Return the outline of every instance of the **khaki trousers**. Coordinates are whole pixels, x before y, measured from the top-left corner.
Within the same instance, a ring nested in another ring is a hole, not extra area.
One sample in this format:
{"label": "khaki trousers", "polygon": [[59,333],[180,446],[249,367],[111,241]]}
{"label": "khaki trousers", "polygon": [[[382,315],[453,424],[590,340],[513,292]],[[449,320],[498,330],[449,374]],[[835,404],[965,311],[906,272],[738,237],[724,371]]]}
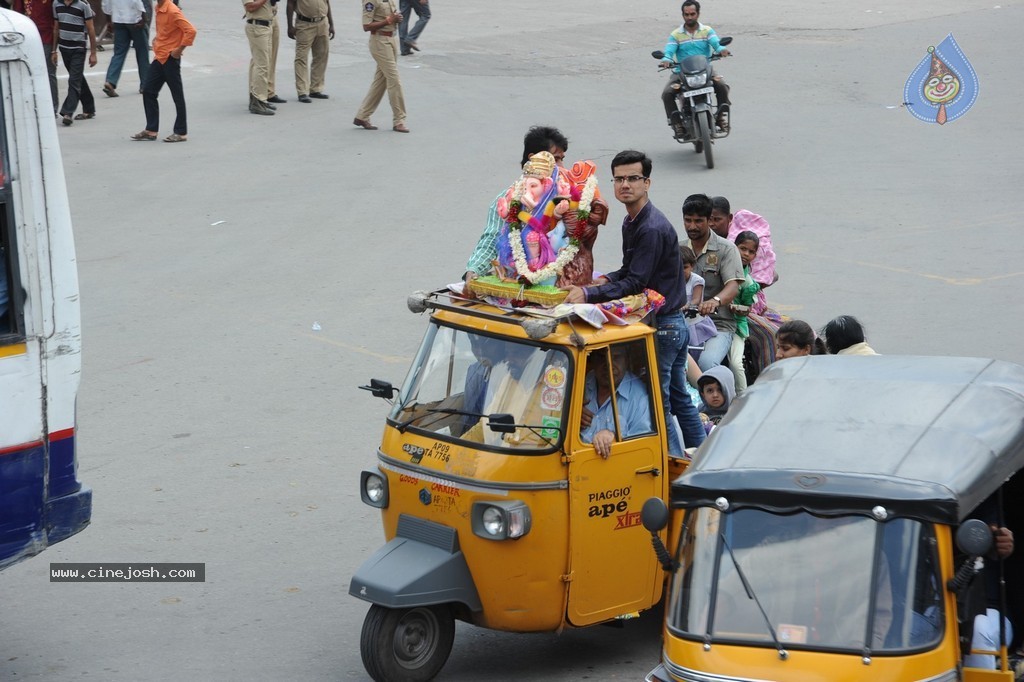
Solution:
{"label": "khaki trousers", "polygon": [[251,52],[251,59],[249,69],[249,90],[251,95],[262,102],[266,102],[270,94],[269,82],[270,66],[272,51],[272,27],[246,23],[245,28]]}
{"label": "khaki trousers", "polygon": [[379,35],[370,35],[369,50],[377,65],[376,71],[369,90],[355,118],[368,120],[376,109],[386,90],[393,112],[393,125],[404,124],[406,119],[405,105],[397,68],[398,50],[397,36],[387,37]]}
{"label": "khaki trousers", "polygon": [[[311,92],[322,92],[324,88],[324,81],[329,53],[329,23],[325,17],[320,22],[312,23],[299,20],[295,21],[295,55],[294,64],[296,89],[298,95],[307,95]],[[310,68],[309,57],[312,50],[312,65]]]}
{"label": "khaki trousers", "polygon": [[268,93],[270,97],[276,95],[275,82],[275,77],[278,51],[280,40],[280,29],[277,14],[275,14],[272,23],[272,40],[270,60],[268,70]]}

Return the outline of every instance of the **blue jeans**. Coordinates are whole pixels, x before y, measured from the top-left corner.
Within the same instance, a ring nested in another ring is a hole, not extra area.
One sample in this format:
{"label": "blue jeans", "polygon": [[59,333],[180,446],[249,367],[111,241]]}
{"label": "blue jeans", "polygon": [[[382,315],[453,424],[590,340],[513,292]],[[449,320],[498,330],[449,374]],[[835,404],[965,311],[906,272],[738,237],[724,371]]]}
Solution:
{"label": "blue jeans", "polygon": [[149,66],[148,43],[148,27],[144,24],[137,25],[114,23],[114,53],[107,69],[105,81],[116,88],[130,46],[134,46],[135,55],[140,79],[140,89],[145,82]]}
{"label": "blue jeans", "polygon": [[186,109],[180,70],[180,59],[169,56],[164,64],[154,59],[150,65],[146,80],[143,85],[143,101],[147,121],[146,130],[152,132],[159,132],[159,112],[158,95],[165,82],[170,90],[176,109],[176,116],[173,132],[183,136],[187,134],[187,126]]}
{"label": "blue jeans", "polygon": [[672,415],[677,419],[686,447],[695,447],[701,444],[706,436],[696,409],[686,389],[686,365],[688,358],[689,330],[681,312],[677,311],[656,316],[656,343],[660,382],[665,414],[669,454],[681,455],[684,451],[672,422]]}
{"label": "blue jeans", "polygon": [[723,360],[728,354],[732,344],[733,332],[724,331],[719,329],[716,335],[707,341],[698,359],[698,366],[702,371],[706,371],[712,367],[722,364]]}
{"label": "blue jeans", "polygon": [[[418,39],[431,17],[429,4],[420,0],[401,0],[400,7],[400,11],[404,16],[403,20],[399,26],[399,31],[401,50],[406,53],[408,49],[405,45],[408,41],[416,42]],[[417,21],[410,32],[409,25],[411,22],[411,10],[415,10],[417,17]]]}

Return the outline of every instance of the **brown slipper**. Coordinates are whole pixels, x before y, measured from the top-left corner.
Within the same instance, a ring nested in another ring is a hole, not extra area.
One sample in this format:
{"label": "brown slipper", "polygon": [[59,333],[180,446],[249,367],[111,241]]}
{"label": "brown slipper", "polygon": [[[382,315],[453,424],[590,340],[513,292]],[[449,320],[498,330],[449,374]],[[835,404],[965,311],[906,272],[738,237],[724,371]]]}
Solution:
{"label": "brown slipper", "polygon": [[401,133],[408,133],[411,131],[403,124],[401,123],[393,126],[393,131]]}
{"label": "brown slipper", "polygon": [[182,135],[174,133],[162,139],[166,143],[172,143],[183,142],[187,141],[187,136]]}
{"label": "brown slipper", "polygon": [[154,141],[157,139],[157,135],[155,133],[151,133],[147,131],[142,131],[129,137],[135,141]]}
{"label": "brown slipper", "polygon": [[109,97],[119,97],[115,86],[107,82],[105,82],[102,88],[105,94]]}
{"label": "brown slipper", "polygon": [[74,120],[88,120],[96,117],[95,111],[90,113],[80,113],[74,116]]}
{"label": "brown slipper", "polygon": [[371,124],[370,121],[357,118],[354,118],[353,125],[361,127],[367,130],[376,130],[379,128]]}

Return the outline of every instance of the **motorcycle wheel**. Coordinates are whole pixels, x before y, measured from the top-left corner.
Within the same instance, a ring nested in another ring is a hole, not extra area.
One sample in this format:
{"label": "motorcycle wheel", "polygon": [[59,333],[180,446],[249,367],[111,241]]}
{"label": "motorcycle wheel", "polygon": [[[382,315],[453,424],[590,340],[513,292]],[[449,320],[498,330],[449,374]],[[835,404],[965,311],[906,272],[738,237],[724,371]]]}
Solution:
{"label": "motorcycle wheel", "polygon": [[426,682],[433,679],[445,664],[453,646],[455,626],[451,609],[444,605],[393,609],[373,604],[365,617],[360,639],[360,654],[366,671],[376,682],[390,682],[396,680],[407,682]]}
{"label": "motorcycle wheel", "polygon": [[706,113],[698,116],[696,121],[698,135],[705,157],[706,164],[709,169],[714,169],[713,153],[711,143],[711,113]]}

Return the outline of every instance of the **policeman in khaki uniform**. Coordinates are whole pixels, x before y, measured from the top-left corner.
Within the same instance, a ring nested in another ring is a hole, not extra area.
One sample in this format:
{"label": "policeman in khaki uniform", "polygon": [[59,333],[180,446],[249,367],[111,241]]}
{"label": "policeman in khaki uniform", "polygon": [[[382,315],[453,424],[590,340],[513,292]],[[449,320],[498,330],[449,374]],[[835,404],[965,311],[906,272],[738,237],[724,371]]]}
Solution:
{"label": "policeman in khaki uniform", "polygon": [[[299,102],[312,103],[312,98],[327,99],[328,95],[323,92],[325,74],[329,53],[329,40],[334,39],[335,33],[329,0],[287,0],[286,11],[288,30],[288,36],[296,40],[294,65],[296,86]],[[312,49],[312,67],[307,61]]]}
{"label": "policeman in khaki uniform", "polygon": [[378,129],[370,123],[370,117],[378,106],[386,89],[393,112],[393,131],[407,133],[410,131],[405,125],[406,114],[404,100],[397,68],[398,46],[397,29],[404,16],[396,9],[394,0],[365,0],[362,18],[363,30],[370,33],[369,50],[377,65],[376,71],[370,88],[353,122],[357,126],[370,130]]}
{"label": "policeman in khaki uniform", "polygon": [[270,89],[270,73],[273,49],[273,29],[276,22],[276,0],[243,0],[246,24],[245,28],[251,51],[251,58],[249,72],[249,112],[259,115],[274,115],[275,106],[267,101],[272,93]]}

